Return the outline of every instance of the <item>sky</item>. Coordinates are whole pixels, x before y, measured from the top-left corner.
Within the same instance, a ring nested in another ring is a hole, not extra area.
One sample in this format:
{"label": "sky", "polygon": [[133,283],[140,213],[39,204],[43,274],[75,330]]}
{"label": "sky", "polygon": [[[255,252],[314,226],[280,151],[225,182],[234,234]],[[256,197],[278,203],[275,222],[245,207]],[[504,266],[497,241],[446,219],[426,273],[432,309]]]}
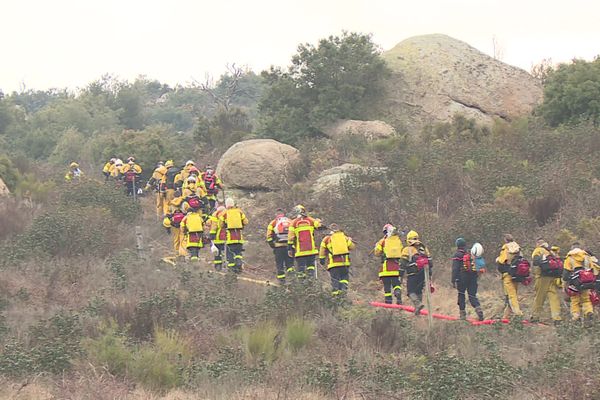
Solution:
{"label": "sky", "polygon": [[410,36],[434,33],[443,33],[466,42],[487,54],[493,55],[495,41],[503,61],[529,71],[532,65],[548,57],[556,63],[578,58],[591,60],[600,53],[600,2],[589,0],[502,0],[295,0],[219,0],[0,0],[0,89],[6,92],[25,89],[80,88],[108,73],[123,79],[134,80],[139,74],[172,85],[204,81],[208,75],[218,79],[228,63],[246,66],[258,72],[272,65],[287,66],[299,43],[316,43],[320,38],[338,34],[345,30],[372,34],[374,41],[385,51]]}

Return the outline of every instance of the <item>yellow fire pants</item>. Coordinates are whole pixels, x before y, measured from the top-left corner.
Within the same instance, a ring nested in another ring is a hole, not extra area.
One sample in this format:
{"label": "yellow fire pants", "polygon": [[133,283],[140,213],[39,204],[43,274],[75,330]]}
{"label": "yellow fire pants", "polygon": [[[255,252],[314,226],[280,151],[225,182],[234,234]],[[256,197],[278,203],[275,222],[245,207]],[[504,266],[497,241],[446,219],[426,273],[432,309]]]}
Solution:
{"label": "yellow fire pants", "polygon": [[503,318],[507,319],[512,314],[519,316],[523,316],[518,300],[518,287],[519,283],[513,281],[511,276],[507,273],[502,273],[502,279],[503,287],[506,298],[506,306],[505,306]]}

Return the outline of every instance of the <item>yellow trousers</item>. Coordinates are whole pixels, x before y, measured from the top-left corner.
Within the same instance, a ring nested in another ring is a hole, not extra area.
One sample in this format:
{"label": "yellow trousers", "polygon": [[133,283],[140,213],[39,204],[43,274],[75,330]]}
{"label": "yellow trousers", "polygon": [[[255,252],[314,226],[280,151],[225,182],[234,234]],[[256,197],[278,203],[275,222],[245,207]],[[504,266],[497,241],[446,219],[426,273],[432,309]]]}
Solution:
{"label": "yellow trousers", "polygon": [[541,273],[535,273],[535,283],[534,287],[535,293],[531,315],[532,319],[539,319],[542,312],[545,301],[548,299],[552,319],[558,321],[562,319],[561,315],[560,288],[557,284],[557,278],[553,277],[541,276]]}
{"label": "yellow trousers", "polygon": [[176,256],[186,256],[187,252],[185,246],[184,234],[181,228],[172,227],[171,230],[173,248]]}
{"label": "yellow trousers", "polygon": [[507,273],[502,273],[502,279],[503,287],[506,298],[506,306],[505,306],[503,318],[508,319],[512,313],[517,316],[523,316],[518,300],[518,287],[519,283],[513,281],[511,276]]}
{"label": "yellow trousers", "polygon": [[581,294],[571,297],[570,298],[570,304],[572,320],[576,321],[580,319],[582,312],[584,316],[586,316],[593,313],[593,306],[590,299],[590,290],[584,290],[579,293]]}
{"label": "yellow trousers", "polygon": [[165,198],[163,193],[158,192],[157,194],[156,205],[156,214],[158,218],[162,218],[165,214],[165,206],[169,207],[165,205]]}
{"label": "yellow trousers", "polygon": [[173,189],[166,189],[165,196],[166,196],[163,201],[163,214],[168,214],[170,210],[169,209],[169,205],[170,201],[174,199],[175,195],[175,190]]}

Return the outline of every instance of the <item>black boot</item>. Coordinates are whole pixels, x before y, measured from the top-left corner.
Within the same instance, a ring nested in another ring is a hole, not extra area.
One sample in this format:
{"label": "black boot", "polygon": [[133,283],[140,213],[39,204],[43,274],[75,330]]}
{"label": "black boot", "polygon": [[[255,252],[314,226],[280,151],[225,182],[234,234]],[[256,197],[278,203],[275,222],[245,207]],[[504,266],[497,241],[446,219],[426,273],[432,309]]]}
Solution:
{"label": "black boot", "polygon": [[480,306],[476,307],[475,310],[479,321],[483,321],[484,319],[484,315],[482,310]]}

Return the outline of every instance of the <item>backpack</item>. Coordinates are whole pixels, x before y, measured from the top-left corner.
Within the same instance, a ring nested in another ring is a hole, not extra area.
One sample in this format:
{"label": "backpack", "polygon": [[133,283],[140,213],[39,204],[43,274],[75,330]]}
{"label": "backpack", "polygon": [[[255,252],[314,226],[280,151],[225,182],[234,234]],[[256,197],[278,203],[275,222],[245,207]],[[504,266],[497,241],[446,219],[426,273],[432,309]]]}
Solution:
{"label": "backpack", "polygon": [[340,255],[344,255],[349,254],[348,241],[347,237],[343,232],[339,231],[334,233],[330,237],[330,241],[332,254],[335,256]]}
{"label": "backpack", "polygon": [[216,195],[218,192],[218,188],[216,184],[216,178],[214,174],[210,174],[205,173],[204,176],[204,183],[208,194],[211,195]]}
{"label": "backpack", "polygon": [[523,257],[517,257],[513,262],[510,268],[510,274],[513,280],[517,282],[523,282],[529,277],[530,273],[530,262]]}
{"label": "backpack", "polygon": [[275,235],[277,242],[287,242],[289,227],[291,223],[290,219],[284,216],[281,216],[276,219],[273,231]]}
{"label": "backpack", "polygon": [[403,245],[400,237],[396,235],[392,235],[384,240],[384,244],[383,248],[385,257],[387,259],[399,259],[402,255]]}
{"label": "backpack", "polygon": [[[302,252],[315,250],[314,241],[314,224],[312,220],[307,218],[302,218],[296,222],[295,226],[296,230],[296,239],[299,247],[295,250]],[[308,229],[305,228],[308,227]]]}
{"label": "backpack", "polygon": [[563,263],[561,259],[555,256],[551,255],[546,258],[546,260],[540,264],[541,272],[542,276],[560,277],[562,276],[563,268]]}
{"label": "backpack", "polygon": [[137,175],[137,174],[133,168],[131,169],[125,173],[125,181],[129,183],[134,182],[135,182]]}
{"label": "backpack", "polygon": [[167,188],[170,189],[174,189],[174,184],[175,178],[179,173],[182,169],[175,167],[170,167],[165,174],[165,183]]}
{"label": "backpack", "polygon": [[571,279],[571,281],[578,289],[582,290],[591,289],[595,287],[596,276],[594,275],[592,270],[582,269],[578,269],[580,270],[575,271]]}
{"label": "backpack", "polygon": [[194,195],[189,197],[186,200],[188,204],[191,208],[196,210],[202,207],[202,203],[199,197]]}
{"label": "backpack", "polygon": [[171,217],[172,225],[175,227],[179,227],[181,222],[185,216],[186,215],[182,212],[174,212]]}
{"label": "backpack", "polygon": [[465,252],[462,258],[463,266],[463,270],[466,272],[476,272],[478,268],[475,261],[475,257],[469,252]]}
{"label": "backpack", "polygon": [[233,208],[226,211],[226,226],[228,230],[235,229],[242,229],[243,227],[242,216],[242,211],[236,208]]}
{"label": "backpack", "polygon": [[203,222],[202,218],[199,214],[195,213],[189,213],[186,219],[186,225],[188,232],[192,233],[193,232],[201,232],[203,229]]}
{"label": "backpack", "polygon": [[430,260],[428,255],[426,254],[425,249],[422,245],[417,249],[417,253],[412,257],[412,263],[411,263],[413,267],[416,267],[416,272],[419,272],[429,265]]}

